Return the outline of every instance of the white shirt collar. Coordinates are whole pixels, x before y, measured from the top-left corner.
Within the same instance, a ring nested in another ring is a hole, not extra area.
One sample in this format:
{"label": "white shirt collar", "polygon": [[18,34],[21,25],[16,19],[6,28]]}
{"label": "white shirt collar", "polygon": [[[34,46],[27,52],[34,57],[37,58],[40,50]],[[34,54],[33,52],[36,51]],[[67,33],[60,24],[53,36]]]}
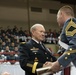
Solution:
{"label": "white shirt collar", "polygon": [[32,38],[32,40],[33,40],[37,43],[39,44],[39,41],[35,40],[37,39]]}

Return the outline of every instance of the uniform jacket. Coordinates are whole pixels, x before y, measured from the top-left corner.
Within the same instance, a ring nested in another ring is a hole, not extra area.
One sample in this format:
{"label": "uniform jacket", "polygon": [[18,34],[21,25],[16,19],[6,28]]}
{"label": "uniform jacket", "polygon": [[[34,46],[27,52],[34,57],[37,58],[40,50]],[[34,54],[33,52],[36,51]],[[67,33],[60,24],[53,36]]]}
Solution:
{"label": "uniform jacket", "polygon": [[67,48],[69,49],[65,50],[65,51],[62,56],[58,58],[59,63],[64,67],[68,66],[70,62],[73,62],[76,67],[76,19],[74,18],[70,18],[72,19],[68,19],[64,24],[62,31],[60,35],[60,40],[70,46]]}
{"label": "uniform jacket", "polygon": [[[22,44],[20,45],[20,49],[19,49],[19,62],[20,62],[20,65],[22,69],[26,72],[26,75],[38,75],[36,74],[36,68],[41,68],[46,61],[51,61],[51,62],[56,61],[56,58],[54,56],[52,56],[52,54],[47,50],[47,48],[43,45],[43,47],[42,47],[37,43],[35,41],[31,39],[30,41],[24,44]],[[43,48],[44,47],[44,48]]]}

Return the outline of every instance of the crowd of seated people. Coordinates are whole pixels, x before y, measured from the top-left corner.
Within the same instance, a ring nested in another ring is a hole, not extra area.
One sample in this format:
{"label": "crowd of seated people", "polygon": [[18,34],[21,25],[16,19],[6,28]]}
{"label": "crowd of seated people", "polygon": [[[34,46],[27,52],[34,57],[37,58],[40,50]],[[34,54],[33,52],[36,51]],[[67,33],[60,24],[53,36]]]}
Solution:
{"label": "crowd of seated people", "polygon": [[55,31],[57,30],[51,31],[51,30],[50,28],[48,32],[46,32],[46,34],[45,43],[52,44],[57,44],[58,42],[58,38],[60,34],[60,32]]}
{"label": "crowd of seated people", "polygon": [[[22,40],[26,42],[30,39],[31,39],[30,33],[29,35],[28,32],[25,30],[24,32],[21,26],[19,30],[17,27],[18,26],[13,26],[15,27],[11,29],[10,30],[9,25],[5,31],[1,26],[0,29],[0,59],[2,59],[6,61],[6,62],[9,61],[10,61],[11,64],[14,64],[16,60],[17,62],[18,60],[18,53],[20,41],[21,38],[21,42]],[[48,32],[46,32],[46,38],[44,42],[45,43],[53,44],[57,44],[58,39],[57,39],[59,35],[60,34],[56,32],[56,29],[53,33],[50,28]]]}

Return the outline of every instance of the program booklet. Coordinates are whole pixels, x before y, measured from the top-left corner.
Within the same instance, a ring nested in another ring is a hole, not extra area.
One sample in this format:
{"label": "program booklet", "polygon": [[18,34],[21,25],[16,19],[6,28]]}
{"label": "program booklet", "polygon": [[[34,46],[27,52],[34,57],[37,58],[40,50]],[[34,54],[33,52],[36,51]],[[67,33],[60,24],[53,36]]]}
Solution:
{"label": "program booklet", "polygon": [[47,75],[51,74],[51,72],[47,72],[47,70],[48,70],[52,67],[44,67],[42,68],[38,68],[36,69],[37,75]]}

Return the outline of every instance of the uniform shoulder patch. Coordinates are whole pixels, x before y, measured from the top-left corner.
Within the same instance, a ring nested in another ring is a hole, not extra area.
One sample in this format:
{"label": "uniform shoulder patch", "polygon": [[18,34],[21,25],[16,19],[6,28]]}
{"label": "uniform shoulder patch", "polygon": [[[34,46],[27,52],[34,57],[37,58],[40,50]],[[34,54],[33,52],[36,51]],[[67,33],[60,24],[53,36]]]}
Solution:
{"label": "uniform shoulder patch", "polygon": [[70,36],[74,36],[76,33],[76,23],[73,22],[71,18],[71,21],[70,21],[65,29],[65,31],[66,35]]}

